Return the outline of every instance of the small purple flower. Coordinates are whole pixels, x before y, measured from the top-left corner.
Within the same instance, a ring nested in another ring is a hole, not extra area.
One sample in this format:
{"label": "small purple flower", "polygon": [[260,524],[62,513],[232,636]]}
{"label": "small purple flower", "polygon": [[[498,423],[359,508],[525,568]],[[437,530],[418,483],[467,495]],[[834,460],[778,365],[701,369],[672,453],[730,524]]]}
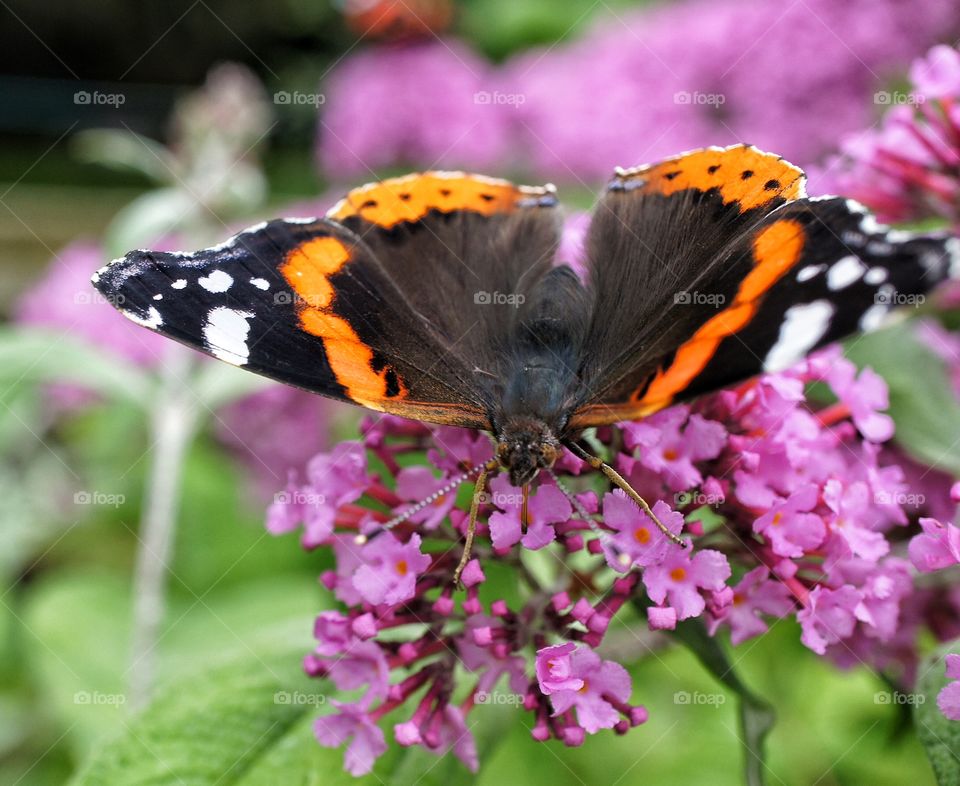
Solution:
{"label": "small purple flower", "polygon": [[776,554],[786,557],[798,557],[818,547],[824,540],[826,533],[826,528],[820,516],[810,512],[818,502],[819,492],[816,486],[809,484],[801,487],[786,499],[780,499],[754,523],[754,530],[765,537]]}
{"label": "small purple flower", "polygon": [[960,563],[960,529],[949,522],[945,525],[934,519],[921,517],[919,521],[923,532],[911,538],[908,549],[910,558],[914,566],[921,572],[932,572]]}
{"label": "small purple flower", "polygon": [[870,561],[875,562],[888,553],[890,547],[888,542],[882,533],[870,529],[866,522],[870,520],[871,511],[869,490],[865,482],[857,481],[846,486],[837,479],[830,479],[824,486],[822,494],[823,500],[833,514],[829,519],[830,530],[843,545],[843,551]]}
{"label": "small purple flower", "polygon": [[938,45],[929,50],[926,56],[915,61],[910,68],[910,78],[916,88],[928,98],[939,99],[955,97],[960,95],[960,52],[950,46]]}
{"label": "small purple flower", "polygon": [[651,599],[661,605],[665,599],[669,599],[669,603],[677,612],[677,618],[681,620],[699,615],[705,608],[705,601],[699,589],[717,591],[723,588],[726,580],[731,574],[730,566],[725,555],[715,550],[701,550],[690,556],[689,551],[675,546],[660,563],[649,567],[643,572],[643,582]]}
{"label": "small purple flower", "polygon": [[522,491],[511,486],[507,475],[500,475],[491,482],[492,501],[502,510],[490,514],[489,524],[492,543],[496,549],[507,549],[520,541],[525,548],[533,550],[542,548],[555,540],[556,535],[553,525],[570,519],[572,510],[569,500],[556,486],[542,483],[536,491],[529,496],[528,503],[529,524],[525,534],[521,529]]}
{"label": "small purple flower", "polygon": [[580,690],[583,686],[583,680],[574,674],[574,664],[571,656],[577,649],[574,643],[569,642],[561,645],[556,645],[538,650],[536,661],[536,671],[538,683],[542,693],[549,695],[561,691]]}
{"label": "small purple flower", "polygon": [[[605,495],[603,501],[604,522],[617,533],[605,539],[604,550],[608,565],[615,570],[624,572],[632,567],[647,567],[661,562],[671,548],[679,548],[671,542],[645,513],[621,491],[617,489]],[[651,509],[667,529],[677,535],[681,532],[684,522],[682,514],[671,510],[667,504],[659,499]]]}
{"label": "small purple flower", "polygon": [[623,424],[625,445],[631,450],[639,449],[639,462],[646,468],[663,477],[670,488],[676,492],[699,486],[704,479],[694,463],[716,458],[726,443],[726,432],[721,424],[709,421],[697,414],[689,415],[689,407],[675,406],[661,411],[642,421]]}
{"label": "small purple flower", "polygon": [[819,585],[809,593],[806,605],[796,616],[802,627],[801,640],[807,647],[821,655],[825,653],[827,645],[836,643],[852,634],[856,623],[862,598],[860,592],[850,585],[845,585],[837,589],[829,589]]}
{"label": "small purple flower", "polygon": [[960,654],[951,654],[945,655],[945,665],[946,677],[951,681],[938,693],[937,700],[938,707],[945,717],[951,720],[960,721]]}
{"label": "small purple flower", "polygon": [[[565,713],[572,708],[576,710],[578,724],[588,733],[593,734],[604,728],[613,728],[620,720],[620,712],[615,705],[628,702],[631,692],[630,678],[625,668],[616,662],[603,660],[591,648],[569,644],[541,649],[537,654],[537,674],[541,691],[549,696],[556,716]],[[551,661],[553,665],[540,666]]]}
{"label": "small purple flower", "polygon": [[[401,469],[397,475],[396,486],[396,494],[406,503],[396,508],[398,513],[410,507],[410,503],[417,503],[424,500],[447,483],[445,478],[438,478],[425,466],[412,466]],[[456,493],[452,492],[442,496],[419,512],[410,516],[409,520],[422,525],[427,530],[432,530],[439,526],[453,508],[456,501]]]}
{"label": "small purple flower", "polygon": [[869,368],[864,368],[857,377],[857,368],[853,363],[844,359],[838,359],[827,374],[827,382],[838,397],[850,410],[854,424],[866,439],[875,442],[885,442],[894,434],[894,421],[887,415],[879,412],[889,407],[888,389],[884,380]]}
{"label": "small purple flower", "polygon": [[314,733],[319,743],[325,747],[338,747],[350,740],[344,755],[344,767],[351,774],[358,777],[370,772],[376,759],[388,749],[383,732],[370,718],[365,708],[358,705],[335,701],[330,702],[340,711],[335,714],[317,718],[314,724]]}
{"label": "small purple flower", "polygon": [[363,563],[353,575],[353,585],[366,601],[374,605],[400,603],[414,597],[417,577],[431,565],[431,557],[420,552],[421,537],[414,533],[406,543],[402,543],[390,532],[383,532],[362,547],[361,558]]}

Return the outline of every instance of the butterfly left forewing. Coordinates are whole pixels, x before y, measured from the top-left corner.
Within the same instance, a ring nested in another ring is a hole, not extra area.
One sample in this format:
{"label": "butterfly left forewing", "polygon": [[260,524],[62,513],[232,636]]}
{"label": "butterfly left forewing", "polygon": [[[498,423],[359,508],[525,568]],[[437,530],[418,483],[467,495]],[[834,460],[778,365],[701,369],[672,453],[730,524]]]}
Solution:
{"label": "butterfly left forewing", "polygon": [[99,270],[93,284],[132,321],[227,362],[322,395],[381,411],[421,420],[481,428],[489,426],[486,411],[460,362],[404,299],[369,248],[351,232],[325,219],[281,219],[249,229],[219,246],[190,253],[135,251]]}

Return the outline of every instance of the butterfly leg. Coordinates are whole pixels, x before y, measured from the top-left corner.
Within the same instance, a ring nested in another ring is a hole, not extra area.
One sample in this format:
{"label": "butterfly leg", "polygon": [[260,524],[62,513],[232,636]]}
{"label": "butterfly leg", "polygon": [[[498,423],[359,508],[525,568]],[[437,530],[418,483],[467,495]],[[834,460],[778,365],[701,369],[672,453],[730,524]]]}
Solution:
{"label": "butterfly leg", "polygon": [[672,541],[678,545],[685,547],[685,542],[665,526],[654,513],[648,504],[614,468],[598,457],[592,455],[584,450],[572,440],[563,444],[579,458],[584,461],[592,468],[601,472],[618,488],[624,491],[665,535]]}
{"label": "butterfly leg", "polygon": [[453,583],[458,586],[462,586],[460,579],[463,571],[470,559],[475,532],[480,502],[485,492],[488,478],[491,473],[496,470],[499,465],[495,459],[483,465],[477,478],[471,505],[468,526],[466,534],[464,548],[457,566],[454,572]]}

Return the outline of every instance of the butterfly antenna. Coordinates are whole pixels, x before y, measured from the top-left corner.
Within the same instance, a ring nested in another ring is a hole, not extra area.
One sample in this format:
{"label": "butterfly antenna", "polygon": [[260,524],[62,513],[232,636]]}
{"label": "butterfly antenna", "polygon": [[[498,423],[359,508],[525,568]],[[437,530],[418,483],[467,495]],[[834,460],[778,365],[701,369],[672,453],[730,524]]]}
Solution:
{"label": "butterfly antenna", "polygon": [[404,522],[444,496],[452,492],[472,476],[482,471],[487,464],[479,464],[452,479],[442,487],[416,503],[409,508],[380,526],[381,530],[389,530]]}
{"label": "butterfly antenna", "polygon": [[479,474],[477,478],[471,504],[468,528],[466,534],[464,548],[453,576],[453,583],[457,586],[461,586],[460,576],[470,560],[480,502],[484,496],[489,475],[500,466],[496,459],[492,459],[479,467]]}
{"label": "butterfly antenna", "polygon": [[568,499],[580,518],[585,521],[590,529],[599,539],[602,544],[611,551],[616,559],[625,567],[629,566],[632,561],[631,557],[622,550],[611,537],[610,533],[600,527],[591,515],[586,510],[579,500],[557,476],[551,468],[548,472],[558,488]]}
{"label": "butterfly antenna", "polygon": [[563,443],[579,458],[584,461],[592,468],[601,472],[618,488],[625,492],[651,520],[666,537],[679,546],[686,547],[686,543],[677,535],[670,531],[659,519],[648,504],[614,468],[601,459],[588,453],[573,441]]}

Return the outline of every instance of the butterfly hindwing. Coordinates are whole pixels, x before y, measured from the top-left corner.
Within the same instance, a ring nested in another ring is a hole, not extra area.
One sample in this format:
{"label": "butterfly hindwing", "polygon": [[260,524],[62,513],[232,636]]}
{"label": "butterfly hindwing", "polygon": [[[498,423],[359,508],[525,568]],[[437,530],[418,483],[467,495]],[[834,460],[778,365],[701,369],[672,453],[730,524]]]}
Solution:
{"label": "butterfly hindwing", "polygon": [[214,248],[188,254],[136,251],[100,270],[94,279],[95,286],[133,321],[231,363],[320,394],[377,410],[429,421],[482,428],[488,425],[485,411],[473,395],[465,371],[431,331],[428,323],[409,307],[372,252],[357,236],[332,221],[285,219],[255,227]]}

